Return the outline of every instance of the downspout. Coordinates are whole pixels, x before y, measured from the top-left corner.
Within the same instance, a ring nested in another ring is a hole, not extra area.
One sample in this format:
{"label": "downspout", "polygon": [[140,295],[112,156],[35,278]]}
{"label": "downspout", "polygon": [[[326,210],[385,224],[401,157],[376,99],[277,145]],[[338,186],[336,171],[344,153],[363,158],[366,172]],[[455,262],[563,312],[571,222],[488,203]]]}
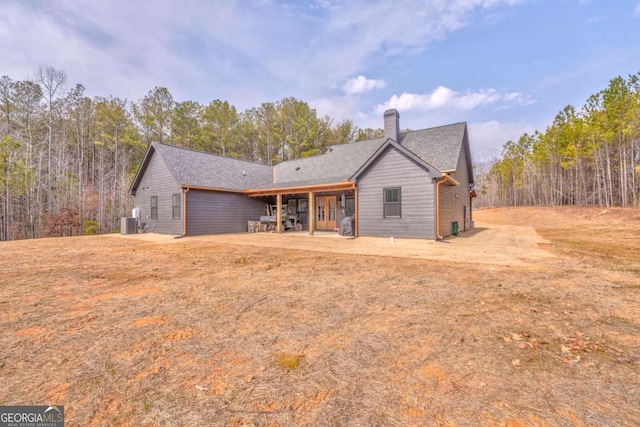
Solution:
{"label": "downspout", "polygon": [[446,180],[446,178],[442,178],[437,181],[436,186],[436,240],[442,240],[443,238],[444,237],[440,235],[440,202],[439,198],[440,194],[440,190],[439,189],[441,184],[443,184]]}
{"label": "downspout", "polygon": [[182,237],[186,236],[187,232],[187,214],[186,216],[187,210],[187,193],[189,192],[190,188],[185,186],[182,190],[183,194],[183,230]]}
{"label": "downspout", "polygon": [[436,232],[437,240],[441,240],[444,238],[440,234],[440,185],[447,182],[454,186],[460,185],[460,183],[456,180],[446,173],[443,173],[441,178],[437,180],[436,187]]}
{"label": "downspout", "polygon": [[469,192],[469,227],[471,230],[471,224],[473,224],[473,218],[472,214],[473,210],[473,197],[471,192]]}

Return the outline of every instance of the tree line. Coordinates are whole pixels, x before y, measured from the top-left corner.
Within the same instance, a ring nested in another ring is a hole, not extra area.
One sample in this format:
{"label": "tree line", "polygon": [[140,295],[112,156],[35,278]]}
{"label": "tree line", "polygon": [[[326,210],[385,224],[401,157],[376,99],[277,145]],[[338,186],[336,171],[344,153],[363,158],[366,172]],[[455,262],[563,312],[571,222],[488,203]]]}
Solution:
{"label": "tree line", "polygon": [[543,132],[525,133],[516,141],[509,141],[504,144],[500,157],[477,164],[476,171],[480,206],[553,206],[562,205],[639,207],[640,203],[640,72],[627,78],[617,77],[610,81],[608,87],[589,97],[584,106],[578,110],[570,104],[557,114],[551,125]]}
{"label": "tree line", "polygon": [[69,87],[66,72],[51,67],[37,69],[32,78],[16,81],[7,76],[0,77],[0,240],[86,234],[110,233],[118,230],[119,218],[130,215],[133,201],[127,192],[147,148],[152,141],[273,165],[283,161],[322,153],[330,146],[380,136],[381,129],[359,129],[350,119],[336,123],[328,116],[320,117],[306,102],[290,97],[274,102],[268,102],[241,112],[228,102],[216,99],[205,105],[192,101],[176,101],[167,88],[156,87],[140,100],[134,102],[111,96],[89,98],[81,84]]}

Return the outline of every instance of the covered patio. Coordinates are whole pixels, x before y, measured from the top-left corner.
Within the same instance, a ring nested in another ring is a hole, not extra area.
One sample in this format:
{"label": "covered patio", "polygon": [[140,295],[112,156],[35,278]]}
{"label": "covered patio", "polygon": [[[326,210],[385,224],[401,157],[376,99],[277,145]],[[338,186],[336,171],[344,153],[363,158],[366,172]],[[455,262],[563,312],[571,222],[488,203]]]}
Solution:
{"label": "covered patio", "polygon": [[[270,219],[275,222],[275,229],[276,233],[304,231],[307,235],[313,235],[317,232],[333,232],[338,231],[341,223],[347,217],[353,218],[353,236],[357,238],[357,189],[354,182],[347,181],[337,183],[321,184],[302,186],[290,186],[282,185],[276,188],[266,188],[246,191],[246,196],[253,198],[264,198],[268,213],[272,210]],[[288,221],[288,215],[295,216],[295,221]]]}

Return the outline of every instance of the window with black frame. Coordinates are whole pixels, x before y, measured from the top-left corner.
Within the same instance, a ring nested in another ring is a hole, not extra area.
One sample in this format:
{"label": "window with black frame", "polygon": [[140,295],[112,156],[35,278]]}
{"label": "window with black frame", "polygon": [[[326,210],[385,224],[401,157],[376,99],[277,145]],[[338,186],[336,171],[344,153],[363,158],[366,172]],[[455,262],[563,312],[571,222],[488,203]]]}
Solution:
{"label": "window with black frame", "polygon": [[172,197],[172,218],[175,219],[179,219],[181,215],[181,194],[173,194]]}
{"label": "window with black frame", "polygon": [[150,208],[151,219],[157,219],[158,217],[158,197],[156,196],[152,196],[151,199],[151,210]]}
{"label": "window with black frame", "polygon": [[401,188],[383,188],[383,210],[384,218],[401,218]]}

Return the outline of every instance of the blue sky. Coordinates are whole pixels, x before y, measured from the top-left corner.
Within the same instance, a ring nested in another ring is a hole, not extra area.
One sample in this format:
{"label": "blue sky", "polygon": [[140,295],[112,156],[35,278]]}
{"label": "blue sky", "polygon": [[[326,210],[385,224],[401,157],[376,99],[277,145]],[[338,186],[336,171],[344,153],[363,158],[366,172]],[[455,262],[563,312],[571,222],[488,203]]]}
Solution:
{"label": "blue sky", "polygon": [[39,66],[54,66],[67,72],[70,87],[81,82],[89,96],[115,96],[136,101],[157,85],[167,87],[178,101],[193,100],[205,104],[215,99],[227,100],[241,110],[290,96],[306,101],[322,115],[327,114],[337,121],[350,118],[360,127],[382,127],[382,111],[391,107],[399,109],[401,128],[419,129],[467,120],[473,156],[479,162],[522,133],[545,128],[567,103],[580,107],[590,95],[606,87],[610,79],[640,72],[640,0],[421,0],[375,1],[345,0],[286,1],[266,0],[223,1],[115,0],[90,2],[79,0],[0,0],[0,74],[19,80],[29,78]]}

